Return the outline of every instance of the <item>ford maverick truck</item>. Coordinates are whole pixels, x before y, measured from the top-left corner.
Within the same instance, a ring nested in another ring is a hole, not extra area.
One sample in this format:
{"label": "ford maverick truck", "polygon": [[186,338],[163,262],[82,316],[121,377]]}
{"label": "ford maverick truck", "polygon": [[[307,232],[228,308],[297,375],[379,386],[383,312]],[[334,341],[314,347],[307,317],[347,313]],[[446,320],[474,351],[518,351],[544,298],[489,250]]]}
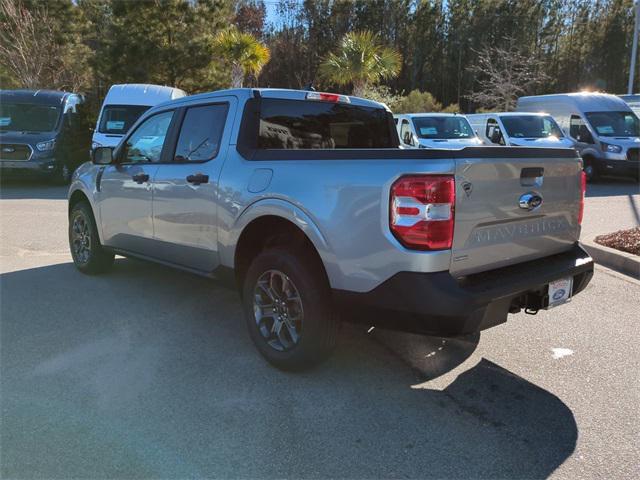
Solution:
{"label": "ford maverick truck", "polygon": [[232,279],[240,292],[249,333],[259,352],[280,369],[304,369],[325,358],[333,346],[341,319],[440,336],[471,334],[505,322],[509,314],[523,310],[533,313],[565,303],[585,288],[593,274],[593,262],[578,242],[584,202],[585,181],[580,160],[572,149],[513,147],[470,147],[459,150],[402,149],[391,112],[381,104],[353,97],[315,92],[268,89],[235,89],[186,97],[161,104],[143,113],[116,148],[95,148],[92,161],[75,171],[69,193],[69,241],[73,260],[80,271],[91,274],[106,271],[113,263],[115,254],[151,260],[219,279]]}

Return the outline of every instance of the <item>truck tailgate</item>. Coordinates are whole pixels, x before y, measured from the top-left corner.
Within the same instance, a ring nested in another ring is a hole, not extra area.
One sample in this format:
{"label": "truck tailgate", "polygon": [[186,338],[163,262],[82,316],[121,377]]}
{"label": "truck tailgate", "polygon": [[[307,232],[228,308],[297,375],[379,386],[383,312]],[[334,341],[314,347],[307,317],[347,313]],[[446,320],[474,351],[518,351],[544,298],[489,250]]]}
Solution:
{"label": "truck tailgate", "polygon": [[581,197],[581,161],[573,151],[562,149],[519,148],[499,147],[485,149],[465,149],[456,156],[455,176],[456,180],[455,222],[450,271],[454,276],[462,276],[551,255],[570,249],[579,237],[580,229],[578,219]]}

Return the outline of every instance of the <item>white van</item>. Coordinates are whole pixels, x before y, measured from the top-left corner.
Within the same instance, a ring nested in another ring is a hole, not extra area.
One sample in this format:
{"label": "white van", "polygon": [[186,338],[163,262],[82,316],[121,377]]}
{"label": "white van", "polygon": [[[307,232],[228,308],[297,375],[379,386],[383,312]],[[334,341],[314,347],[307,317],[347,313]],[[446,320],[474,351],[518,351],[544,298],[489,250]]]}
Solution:
{"label": "white van", "polygon": [[560,127],[550,115],[533,113],[495,112],[496,113],[473,114],[467,116],[476,134],[483,140],[484,144],[491,145],[516,146],[527,146],[557,148],[573,148],[576,143],[564,135]]}
{"label": "white van", "polygon": [[523,97],[518,100],[517,107],[518,112],[546,112],[556,119],[566,134],[576,141],[576,147],[584,161],[584,169],[589,180],[604,174],[617,174],[638,178],[640,171],[639,153],[640,149],[640,121],[627,103],[615,95],[591,92],[574,93]]}
{"label": "white van", "polygon": [[402,146],[410,148],[426,148],[461,149],[470,146],[479,146],[483,143],[474,133],[467,119],[463,115],[446,113],[410,113],[394,115],[397,129]]}
{"label": "white van", "polygon": [[115,147],[128,130],[145,111],[151,107],[163,102],[187,96],[183,90],[171,87],[147,84],[123,84],[111,86],[104,100],[92,139],[92,149],[102,146]]}

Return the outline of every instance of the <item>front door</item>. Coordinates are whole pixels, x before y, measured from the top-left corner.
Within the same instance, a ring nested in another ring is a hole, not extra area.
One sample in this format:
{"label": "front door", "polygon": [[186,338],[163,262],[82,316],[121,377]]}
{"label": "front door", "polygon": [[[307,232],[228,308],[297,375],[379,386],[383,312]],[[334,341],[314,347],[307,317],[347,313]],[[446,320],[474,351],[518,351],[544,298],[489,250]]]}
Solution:
{"label": "front door", "polygon": [[160,164],[154,182],[153,219],[156,244],[156,256],[169,262],[210,273],[218,264],[217,211],[218,181],[229,143],[232,121],[229,112],[235,112],[235,98],[217,98],[215,103],[190,106],[180,112],[181,125],[169,163]]}
{"label": "front door", "polygon": [[152,185],[162,158],[166,138],[175,112],[171,110],[153,115],[140,124],[129,136],[115,153],[114,164],[105,167],[99,182],[99,203],[103,240],[105,245],[129,251],[147,254],[153,238],[152,197],[153,192]]}

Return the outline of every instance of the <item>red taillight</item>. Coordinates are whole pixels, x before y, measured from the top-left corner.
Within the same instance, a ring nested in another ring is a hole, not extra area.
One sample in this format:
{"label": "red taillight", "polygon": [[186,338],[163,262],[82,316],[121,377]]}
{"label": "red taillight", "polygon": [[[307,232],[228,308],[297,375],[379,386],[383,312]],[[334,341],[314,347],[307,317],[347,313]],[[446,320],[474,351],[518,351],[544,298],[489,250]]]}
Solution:
{"label": "red taillight", "polygon": [[578,224],[581,225],[583,220],[586,189],[587,179],[585,172],[581,170],[581,176],[580,180],[581,186],[581,196],[579,205],[578,218]]}
{"label": "red taillight", "polygon": [[452,245],[454,225],[455,185],[454,176],[438,175],[414,175],[402,177],[391,186],[390,207],[390,228],[395,237],[407,248],[422,250],[435,250],[450,249]]}

